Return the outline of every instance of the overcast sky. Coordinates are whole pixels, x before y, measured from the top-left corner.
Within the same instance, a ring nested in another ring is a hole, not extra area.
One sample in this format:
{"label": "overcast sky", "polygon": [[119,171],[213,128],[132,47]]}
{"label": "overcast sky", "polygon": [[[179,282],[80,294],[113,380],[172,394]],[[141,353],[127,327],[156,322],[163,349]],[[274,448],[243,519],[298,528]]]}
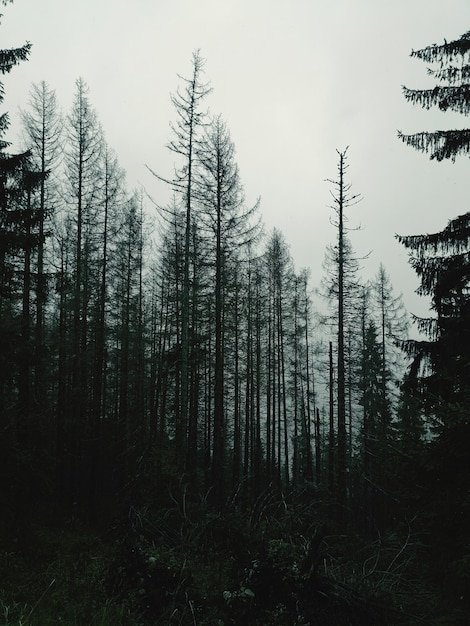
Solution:
{"label": "overcast sky", "polygon": [[[176,117],[168,96],[178,88],[178,75],[190,76],[192,51],[199,48],[206,61],[205,74],[214,90],[206,101],[212,113],[221,113],[230,129],[248,204],[261,195],[261,211],[268,231],[275,226],[284,233],[297,268],[311,267],[313,285],[320,284],[325,247],[336,236],[330,222],[330,186],[324,179],[336,178],[337,150],[349,146],[349,178],[354,192],[362,195],[364,200],[349,211],[350,226],[362,225],[362,230],[350,234],[357,255],[373,251],[364,265],[364,276],[373,276],[383,261],[397,292],[402,292],[408,309],[421,315],[427,309],[412,292],[419,285],[403,249],[394,238],[394,233],[409,234],[433,232],[444,227],[449,219],[468,211],[468,159],[453,163],[436,163],[397,140],[397,128],[407,133],[465,126],[464,117],[411,107],[402,96],[401,84],[412,88],[431,87],[424,62],[409,57],[411,50],[457,38],[470,29],[470,0],[230,0],[17,0],[1,9],[0,48],[15,47],[29,40],[33,45],[31,57],[4,79],[6,94],[3,110],[8,110],[14,122],[19,107],[26,108],[32,82],[46,81],[56,92],[64,112],[69,110],[78,76],[89,84],[91,101],[127,175],[130,190],[141,183],[158,202],[168,196],[163,184],[151,177],[144,164],[166,177],[173,172],[174,155],[164,147],[171,135],[168,123]],[[14,143],[17,137],[14,123],[7,138]]]}

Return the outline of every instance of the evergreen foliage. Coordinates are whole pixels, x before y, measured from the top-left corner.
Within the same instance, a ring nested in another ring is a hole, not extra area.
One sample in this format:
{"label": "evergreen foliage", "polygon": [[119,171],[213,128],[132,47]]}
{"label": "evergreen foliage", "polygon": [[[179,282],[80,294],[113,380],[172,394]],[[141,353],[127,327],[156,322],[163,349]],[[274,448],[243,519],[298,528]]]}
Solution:
{"label": "evergreen foliage", "polygon": [[[446,582],[444,586],[448,597],[454,597],[468,581],[470,566],[466,555],[469,542],[470,513],[468,506],[468,485],[463,486],[469,465],[468,444],[470,425],[468,408],[470,361],[470,212],[451,220],[443,230],[432,234],[407,236],[398,236],[398,240],[408,249],[411,263],[420,280],[418,294],[430,297],[434,318],[416,319],[419,330],[426,336],[422,340],[405,342],[404,346],[413,359],[404,390],[403,403],[399,412],[402,440],[401,452],[405,457],[404,473],[398,473],[402,481],[411,479],[422,487],[414,492],[409,491],[405,499],[409,507],[419,512],[422,536],[428,536],[433,560],[445,574]],[[427,62],[439,62],[439,70],[430,73],[440,81],[447,80],[451,86],[427,92],[405,91],[405,97],[426,107],[437,104],[444,110],[450,108],[467,115],[470,110],[470,92],[468,88],[468,67],[470,47],[470,34],[466,33],[459,40],[439,46],[432,46],[413,54]],[[470,150],[469,130],[431,133],[405,138],[408,144],[422,151],[432,150],[431,158],[454,158],[460,154],[467,155]]]}
{"label": "evergreen foliage", "polygon": [[416,342],[409,342],[405,345],[415,359],[413,368],[418,371],[421,364],[426,362],[430,368],[419,377],[420,385],[435,401],[458,401],[464,397],[468,388],[468,376],[470,364],[470,302],[468,288],[470,281],[470,215],[468,213],[450,221],[447,227],[440,232],[427,235],[401,236],[397,239],[410,250],[411,263],[420,278],[421,284],[417,291],[420,295],[431,296],[431,309],[435,312],[436,317],[427,319],[418,319],[417,323],[420,330],[428,335],[429,339]]}
{"label": "evergreen foliage", "polygon": [[[426,109],[436,106],[443,111],[451,110],[468,116],[470,110],[470,30],[457,40],[439,45],[433,45],[417,51],[412,51],[411,56],[432,64],[437,64],[437,69],[428,69],[429,75],[443,84],[427,90],[417,90],[404,87],[403,91],[406,99],[413,104],[417,104]],[[399,137],[407,144],[419,150],[430,154],[430,158],[440,161],[444,159],[454,160],[459,155],[468,155],[470,151],[470,129],[455,129],[453,130],[439,130],[432,132],[423,132],[407,135],[399,132]]]}
{"label": "evergreen foliage", "polygon": [[[326,326],[315,311],[309,270],[296,271],[286,240],[277,228],[264,238],[258,216],[259,202],[246,206],[231,133],[220,115],[211,119],[201,107],[211,88],[202,82],[204,64],[198,51],[193,55],[191,75],[172,98],[176,115],[168,148],[180,160],[172,178],[164,180],[175,194],[168,206],[158,206],[158,231],[150,233],[143,191],[128,191],[117,157],[107,144],[84,79],[77,79],[74,102],[63,127],[54,92],[43,82],[32,86],[30,106],[22,115],[28,152],[9,154],[3,137],[8,116],[0,120],[0,508],[0,618],[7,624],[218,624],[284,625],[289,624],[406,624],[424,622],[458,623],[469,607],[464,589],[468,570],[468,472],[458,472],[468,456],[469,290],[470,222],[466,213],[434,235],[400,237],[422,282],[419,292],[431,298],[436,318],[417,322],[430,333],[427,341],[407,342],[403,310],[382,265],[373,283],[364,286],[343,211],[358,200],[346,180],[346,151],[339,152],[338,177],[331,182],[337,241],[329,250],[326,285],[332,313]],[[433,76],[450,86],[431,92],[404,92],[409,101],[466,112],[468,65],[443,66],[443,60],[468,54],[468,36],[414,55],[442,65]],[[5,73],[30,54],[30,45],[0,53],[0,70]],[[396,343],[403,343],[415,359],[400,399],[396,391],[404,371]],[[440,133],[425,140],[436,148]],[[408,141],[423,149],[421,138]],[[447,585],[438,579],[444,569]]]}
{"label": "evergreen foliage", "polygon": [[[417,319],[418,328],[430,339],[406,344],[407,350],[415,356],[413,368],[418,374],[421,365],[428,366],[419,377],[420,386],[426,391],[428,400],[433,405],[440,402],[458,401],[466,395],[468,385],[469,361],[470,303],[468,290],[470,282],[470,214],[466,213],[450,221],[445,229],[434,234],[407,236],[397,236],[398,240],[409,250],[411,264],[417,273],[421,283],[417,293],[431,297],[431,307],[437,317],[426,319]],[[405,89],[404,94],[409,101],[427,108],[437,105],[443,110],[452,109],[467,116],[470,111],[470,91],[468,82],[470,53],[470,31],[457,40],[427,47],[411,54],[426,62],[438,64],[438,69],[429,71],[431,76],[449,85],[428,90],[415,90]],[[469,130],[428,132],[400,137],[408,144],[421,151],[431,151],[431,158],[450,158],[454,160],[459,153],[466,155],[470,150]]]}

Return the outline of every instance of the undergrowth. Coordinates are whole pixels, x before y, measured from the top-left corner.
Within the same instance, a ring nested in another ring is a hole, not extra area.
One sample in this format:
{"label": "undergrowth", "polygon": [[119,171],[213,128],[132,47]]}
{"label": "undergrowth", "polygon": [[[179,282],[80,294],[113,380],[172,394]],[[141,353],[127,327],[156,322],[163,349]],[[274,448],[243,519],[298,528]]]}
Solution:
{"label": "undergrowth", "polygon": [[56,527],[36,522],[20,533],[0,536],[0,626],[156,626],[160,625],[217,626],[370,626],[410,624],[465,624],[465,613],[459,606],[444,606],[435,586],[423,577],[422,563],[426,549],[411,526],[404,525],[388,535],[365,538],[351,532],[344,534],[329,523],[314,500],[306,494],[294,495],[288,502],[282,497],[264,496],[261,504],[246,510],[232,502],[225,510],[216,512],[203,501],[189,501],[184,492],[173,495],[165,506],[129,506],[106,531],[99,534],[74,520]]}
{"label": "undergrowth", "polygon": [[105,586],[114,549],[105,543],[95,534],[79,525],[72,528],[59,529],[35,525],[30,527],[28,536],[10,537],[7,546],[4,541],[0,551],[0,626],[50,626],[60,624],[71,626],[136,626],[140,623],[134,620],[127,606],[109,597]]}

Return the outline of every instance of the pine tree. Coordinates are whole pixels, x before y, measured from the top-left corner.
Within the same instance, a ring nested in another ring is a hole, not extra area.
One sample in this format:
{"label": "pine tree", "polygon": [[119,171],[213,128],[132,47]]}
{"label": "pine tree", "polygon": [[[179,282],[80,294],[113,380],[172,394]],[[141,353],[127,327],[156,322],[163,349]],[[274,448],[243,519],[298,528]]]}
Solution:
{"label": "pine tree", "polygon": [[64,337],[67,341],[66,352],[66,362],[70,362],[70,376],[58,410],[59,422],[64,423],[67,440],[64,444],[68,451],[68,468],[63,474],[65,489],[68,497],[72,497],[81,504],[84,497],[88,497],[87,477],[81,466],[86,457],[84,448],[88,433],[91,401],[91,381],[93,369],[92,356],[92,316],[95,312],[92,302],[100,287],[98,265],[100,243],[95,226],[100,206],[101,173],[100,169],[103,145],[102,131],[90,102],[86,83],[82,78],[76,80],[76,89],[73,105],[67,120],[68,148],[65,155],[66,177],[69,204],[66,218],[68,243],[74,250],[68,280],[71,325],[66,324]]}
{"label": "pine tree", "polygon": [[290,457],[289,440],[291,435],[288,417],[288,390],[286,373],[288,360],[288,336],[287,328],[290,328],[293,320],[290,302],[294,299],[293,288],[295,284],[292,259],[286,242],[281,232],[274,229],[267,242],[265,256],[268,292],[268,320],[267,329],[268,333],[267,372],[267,437],[268,447],[267,451],[268,469],[275,485],[279,488],[283,485],[288,486],[290,482]]}
{"label": "pine tree", "polygon": [[[426,394],[427,401],[432,407],[442,402],[457,402],[468,396],[470,365],[470,298],[469,294],[470,276],[470,212],[449,221],[442,231],[428,235],[397,236],[398,240],[409,250],[411,264],[419,276],[421,284],[417,291],[420,295],[431,296],[431,307],[437,316],[427,319],[415,319],[420,331],[427,335],[428,340],[408,342],[406,347],[414,357],[411,377]],[[428,71],[438,81],[448,83],[429,90],[403,90],[407,99],[426,108],[436,106],[445,111],[449,109],[468,115],[470,111],[470,30],[458,40],[428,47],[411,54],[427,62],[437,64],[437,68]],[[428,132],[399,136],[408,144],[420,151],[429,152],[432,159],[441,160],[445,158],[455,159],[457,155],[470,153],[470,130]]]}
{"label": "pine tree", "polygon": [[190,283],[191,265],[191,233],[194,223],[194,179],[196,163],[196,154],[201,128],[206,124],[206,112],[201,109],[204,98],[210,93],[211,89],[208,85],[201,82],[204,69],[204,61],[198,51],[194,51],[192,59],[192,74],[190,78],[180,77],[184,85],[183,90],[178,90],[171,98],[177,114],[177,122],[171,125],[173,136],[168,145],[169,149],[181,158],[182,164],[171,181],[151,172],[160,179],[169,184],[180,197],[185,210],[184,251],[183,274],[181,297],[181,350],[179,398],[177,404],[176,429],[176,452],[180,466],[184,463],[186,454],[190,396],[190,365],[191,323]]}
{"label": "pine tree", "polygon": [[[102,465],[101,450],[105,444],[110,445],[109,441],[105,442],[102,434],[104,421],[109,415],[114,398],[110,398],[108,393],[109,369],[108,355],[111,351],[110,328],[111,327],[109,309],[116,306],[116,294],[111,294],[111,278],[115,278],[118,253],[116,230],[123,231],[125,226],[119,223],[118,215],[124,201],[123,173],[112,150],[104,143],[100,164],[100,183],[97,192],[97,213],[94,226],[100,241],[100,252],[96,255],[95,286],[91,300],[91,308],[90,343],[93,347],[93,362],[90,366],[90,379],[88,383],[90,399],[89,419],[90,459],[90,474],[88,500],[88,512],[91,520],[96,520],[101,495],[100,490],[102,483]],[[114,259],[114,267],[112,267],[111,259]]]}
{"label": "pine tree", "polygon": [[[8,153],[9,142],[3,138],[9,126],[9,113],[1,113],[0,118],[0,429],[15,438],[15,421],[11,413],[16,398],[14,362],[17,351],[17,344],[21,342],[21,325],[17,315],[18,307],[15,301],[18,295],[14,280],[15,268],[23,251],[30,250],[31,240],[29,229],[30,212],[25,212],[22,204],[29,170],[29,153],[12,154]],[[0,73],[4,75],[9,73],[17,64],[28,59],[32,45],[27,43],[19,48],[0,50]],[[4,101],[4,91],[3,82],[0,82],[0,104]],[[23,299],[23,312],[25,304]]]}
{"label": "pine tree", "polygon": [[337,216],[333,224],[337,229],[337,242],[335,248],[329,247],[327,261],[331,267],[327,282],[328,295],[335,308],[333,315],[337,339],[336,343],[337,355],[336,379],[337,421],[336,480],[337,494],[340,504],[345,504],[347,498],[348,450],[346,393],[347,389],[346,371],[347,365],[347,357],[346,334],[349,326],[354,322],[354,300],[357,295],[357,273],[358,265],[357,260],[353,253],[351,244],[348,234],[346,209],[354,205],[360,200],[360,195],[351,193],[351,184],[346,181],[347,159],[347,147],[343,152],[338,151],[338,174],[337,179],[327,181],[332,184],[334,189],[331,193],[333,200],[332,208]]}
{"label": "pine tree", "polygon": [[[399,416],[401,425],[411,427],[407,439],[414,438],[412,446],[402,447],[403,452],[414,455],[403,467],[407,484],[417,474],[421,486],[417,504],[416,494],[407,497],[406,486],[399,495],[421,509],[421,517],[426,520],[425,532],[432,549],[431,557],[438,576],[444,571],[452,572],[448,588],[464,588],[464,581],[468,574],[468,566],[455,567],[462,555],[462,546],[469,544],[470,510],[468,499],[470,422],[468,407],[470,390],[470,211],[449,221],[447,226],[437,233],[397,237],[409,252],[410,262],[421,280],[417,293],[430,298],[434,317],[414,320],[427,338],[419,341],[409,341],[406,346],[413,359]],[[420,104],[426,108],[436,105],[443,110],[450,109],[467,115],[470,111],[470,31],[459,39],[439,46],[434,45],[413,54],[419,58],[439,65],[430,74],[447,85],[424,91],[405,90],[405,95],[411,102]],[[401,137],[406,143],[438,160],[446,158],[453,160],[459,155],[470,154],[470,129],[422,133]],[[424,413],[427,418],[427,430],[434,427],[434,438],[421,440],[421,422],[415,418]],[[417,464],[416,451],[420,452],[421,463]]]}
{"label": "pine tree", "polygon": [[[417,104],[426,109],[436,106],[443,111],[449,110],[468,115],[470,110],[470,30],[456,40],[439,45],[434,44],[417,51],[412,51],[411,56],[432,64],[436,64],[436,69],[428,69],[428,73],[440,83],[431,89],[419,90],[402,87],[406,99],[413,104]],[[457,129],[453,130],[439,130],[432,132],[424,132],[408,135],[399,132],[399,137],[407,144],[421,151],[430,153],[430,158],[438,160],[449,159],[453,161],[460,154],[466,155],[470,154],[470,129]]]}
{"label": "pine tree", "polygon": [[317,428],[314,402],[315,396],[311,349],[311,312],[312,304],[308,289],[309,273],[308,269],[302,269],[294,282],[295,287],[293,305],[293,348],[292,397],[294,420],[292,466],[293,482],[304,480],[312,482],[314,477],[313,469],[312,439],[315,439],[315,477],[318,484],[321,477],[320,434]]}
{"label": "pine tree", "polygon": [[[252,219],[258,207],[258,202],[251,208],[245,208],[243,191],[235,158],[235,148],[227,128],[221,117],[217,116],[212,121],[200,143],[197,153],[199,166],[195,179],[195,196],[200,206],[199,220],[207,240],[206,245],[214,265],[215,350],[213,444],[212,470],[215,500],[220,504],[222,500],[224,481],[224,468],[226,421],[224,404],[226,379],[225,354],[226,328],[229,317],[226,312],[228,300],[226,295],[230,288],[230,273],[240,260],[240,251],[254,241],[259,230],[259,222]],[[239,416],[236,406],[235,411],[236,423]],[[246,427],[246,442],[250,430]],[[235,451],[239,441],[235,436]],[[238,424],[235,424],[235,432],[239,431]],[[233,280],[237,289],[237,279]],[[252,287],[249,280],[249,292]],[[238,319],[234,324],[238,328]],[[252,338],[249,332],[248,342]],[[249,386],[249,374],[246,379]],[[249,460],[246,452],[245,461]],[[251,301],[248,297],[248,307]],[[252,272],[248,271],[249,278]]]}
{"label": "pine tree", "polygon": [[383,372],[382,377],[382,385],[383,405],[386,409],[390,420],[393,416],[399,382],[401,381],[404,363],[403,352],[400,347],[407,338],[408,332],[408,316],[404,307],[401,294],[397,296],[394,293],[390,278],[382,264],[380,264],[379,269],[371,285],[370,296],[374,319],[381,347]]}
{"label": "pine tree", "polygon": [[428,235],[398,236],[398,240],[409,250],[411,264],[420,278],[421,284],[417,290],[418,294],[431,297],[431,308],[437,316],[431,318],[414,318],[420,331],[427,335],[428,340],[406,342],[405,347],[414,357],[412,368],[414,375],[411,380],[415,380],[421,391],[425,392],[428,403],[433,406],[441,402],[462,401],[469,392],[470,356],[470,212],[450,221],[442,231]]}
{"label": "pine tree", "polygon": [[21,110],[26,145],[31,149],[32,162],[40,174],[38,205],[38,237],[36,271],[36,319],[34,355],[35,367],[34,393],[36,402],[41,412],[45,412],[47,401],[46,372],[46,347],[45,343],[46,321],[46,308],[48,292],[48,278],[51,274],[50,259],[48,264],[46,242],[51,230],[50,226],[58,204],[57,173],[60,163],[60,142],[63,125],[61,115],[58,108],[55,92],[43,81],[38,84],[32,84],[28,110]]}

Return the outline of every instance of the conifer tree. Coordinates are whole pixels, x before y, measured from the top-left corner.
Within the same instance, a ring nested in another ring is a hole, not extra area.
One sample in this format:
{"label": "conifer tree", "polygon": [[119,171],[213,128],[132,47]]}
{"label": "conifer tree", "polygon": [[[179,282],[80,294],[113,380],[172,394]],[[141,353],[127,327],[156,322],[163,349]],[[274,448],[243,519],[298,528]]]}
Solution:
{"label": "conifer tree", "polygon": [[[412,51],[411,56],[435,65],[437,67],[428,69],[429,75],[440,83],[431,89],[418,90],[402,87],[406,99],[413,104],[417,104],[426,109],[436,106],[443,111],[451,110],[468,116],[470,110],[470,30],[456,40],[439,45],[434,44],[417,51]],[[453,130],[437,130],[433,132],[426,131],[408,135],[399,132],[399,137],[408,145],[430,154],[430,158],[438,160],[449,159],[453,161],[460,154],[466,155],[470,154],[470,129],[455,129]]]}
{"label": "conifer tree", "polygon": [[171,125],[173,136],[167,147],[181,158],[183,164],[176,170],[173,180],[165,179],[153,172],[159,179],[169,184],[180,197],[185,213],[183,278],[181,295],[180,382],[179,397],[177,402],[176,431],[176,452],[180,465],[184,462],[186,454],[189,409],[190,345],[190,321],[191,317],[190,304],[191,237],[191,230],[194,224],[194,178],[196,163],[196,151],[201,129],[206,124],[206,112],[201,108],[204,99],[211,91],[210,85],[201,82],[204,69],[204,61],[198,49],[192,55],[192,73],[190,78],[179,77],[183,82],[183,90],[178,89],[171,99],[176,111],[177,117],[176,123]]}
{"label": "conifer tree", "polygon": [[88,86],[80,77],[76,82],[74,101],[67,122],[68,147],[65,158],[68,197],[67,232],[69,244],[74,249],[69,284],[71,291],[68,298],[72,306],[71,319],[71,329],[67,324],[65,337],[67,341],[68,360],[71,364],[70,383],[66,389],[65,404],[59,407],[59,420],[67,423],[66,433],[68,438],[69,466],[64,478],[70,481],[67,494],[78,500],[85,495],[82,490],[87,490],[85,476],[79,465],[84,462],[83,441],[87,429],[91,397],[89,393],[93,366],[92,361],[92,301],[95,294],[99,293],[99,274],[96,270],[98,264],[99,250],[98,234],[95,227],[99,205],[99,192],[101,185],[101,173],[100,169],[103,145],[102,131],[88,97]]}
{"label": "conifer tree", "polygon": [[315,396],[311,349],[311,312],[312,304],[308,289],[309,273],[308,269],[302,269],[296,278],[294,283],[295,287],[293,305],[293,351],[292,396],[294,419],[292,466],[293,481],[301,480],[314,481],[313,466],[312,441],[315,437],[315,477],[318,483],[321,477],[320,456],[319,448],[320,444],[320,436],[316,429],[315,402]]}
{"label": "conifer tree", "polygon": [[346,393],[347,388],[346,373],[347,359],[346,336],[347,330],[354,318],[354,299],[357,294],[357,260],[352,251],[352,246],[348,236],[347,217],[344,211],[355,204],[360,200],[360,195],[351,193],[351,184],[346,181],[347,159],[347,148],[343,151],[338,151],[338,177],[334,180],[328,180],[334,186],[331,193],[333,200],[332,207],[336,215],[333,225],[337,228],[337,242],[334,248],[330,247],[328,251],[327,261],[332,266],[331,273],[327,278],[327,285],[328,295],[335,309],[332,315],[336,329],[336,346],[337,352],[336,383],[337,419],[336,484],[339,503],[345,504],[347,496],[347,446],[348,448]]}
{"label": "conifer tree", "polygon": [[392,418],[398,384],[401,380],[404,363],[403,353],[400,347],[403,341],[406,341],[408,333],[408,316],[404,307],[401,294],[397,296],[394,293],[390,278],[382,264],[380,264],[379,269],[371,285],[370,296],[370,302],[372,306],[374,321],[381,347],[383,372],[381,376],[382,386],[383,406],[387,408],[388,420]]}
{"label": "conifer tree", "polygon": [[267,326],[268,336],[267,365],[267,409],[266,432],[268,469],[274,482],[279,489],[282,484],[289,485],[290,479],[290,453],[289,444],[290,432],[287,407],[288,399],[288,392],[286,372],[287,368],[287,327],[290,327],[292,320],[290,303],[293,299],[292,287],[295,285],[292,259],[286,242],[281,232],[274,229],[267,242],[265,256],[268,290],[268,322]]}
{"label": "conifer tree", "polygon": [[450,401],[457,402],[465,398],[469,390],[470,356],[470,297],[468,291],[470,283],[470,212],[449,221],[448,225],[442,231],[428,235],[398,236],[398,240],[409,250],[411,263],[421,280],[421,286],[416,290],[418,294],[431,297],[431,308],[435,313],[435,317],[427,318],[413,317],[421,332],[427,335],[428,339],[406,342],[405,347],[414,358],[412,370],[419,389],[426,393],[427,401],[432,405]]}
{"label": "conifer tree", "polygon": [[35,366],[35,399],[41,411],[45,411],[46,399],[45,373],[47,369],[45,363],[45,316],[48,288],[48,272],[46,257],[46,240],[51,231],[48,227],[51,222],[58,204],[57,173],[60,163],[60,141],[63,125],[54,90],[50,89],[45,81],[31,86],[30,100],[28,109],[20,111],[26,143],[31,150],[32,163],[40,174],[38,200],[38,237],[36,271],[36,321],[34,354]]}
{"label": "conifer tree", "polygon": [[[0,113],[0,120],[0,429],[14,437],[14,424],[7,408],[14,404],[16,392],[15,385],[14,358],[21,335],[17,313],[18,308],[13,301],[15,297],[14,266],[18,259],[18,254],[30,245],[28,233],[24,231],[26,226],[25,218],[29,219],[21,209],[21,199],[25,190],[26,174],[28,170],[29,152],[13,154],[8,153],[9,142],[3,137],[9,126],[9,113]],[[19,63],[28,59],[32,45],[27,43],[19,48],[0,50],[0,74],[6,75]],[[3,82],[0,80],[0,104],[4,101],[4,91]]]}
{"label": "conifer tree", "polygon": [[227,296],[230,270],[239,262],[241,249],[253,243],[259,229],[259,222],[252,219],[258,207],[258,202],[251,208],[244,208],[244,196],[237,165],[234,158],[235,148],[227,128],[221,117],[217,115],[207,128],[197,153],[200,166],[195,177],[195,195],[200,206],[200,222],[208,239],[207,243],[210,257],[212,257],[215,271],[214,282],[215,340],[214,395],[213,445],[212,471],[215,499],[220,504],[223,491],[224,478],[225,434],[226,429],[224,400],[225,392],[225,349]]}
{"label": "conifer tree", "polygon": [[[398,240],[408,249],[411,264],[422,281],[417,293],[431,297],[431,307],[437,316],[426,319],[415,319],[420,330],[429,340],[407,342],[406,347],[415,358],[412,368],[412,378],[426,394],[428,403],[434,406],[440,402],[459,401],[468,394],[468,377],[470,369],[470,298],[468,293],[470,282],[470,212],[449,221],[447,227],[436,233],[424,235],[398,236]],[[450,109],[466,115],[470,114],[470,30],[457,40],[439,45],[433,45],[412,53],[412,56],[437,65],[437,69],[429,70],[430,75],[446,85],[427,90],[404,89],[405,97],[414,104],[418,104],[427,109],[434,105],[445,111]],[[399,135],[407,144],[421,151],[430,153],[430,158],[440,160],[447,158],[453,160],[460,154],[467,155],[470,151],[470,130],[456,130],[418,133],[413,135]]]}
{"label": "conifer tree", "polygon": [[[470,424],[468,407],[470,390],[470,211],[449,220],[446,227],[434,234],[398,236],[398,240],[408,249],[411,264],[421,281],[416,293],[430,298],[434,317],[414,319],[426,339],[407,342],[406,347],[413,358],[399,416],[401,425],[411,427],[407,439],[415,438],[412,446],[402,447],[402,451],[416,455],[419,450],[423,461],[418,467],[418,475],[423,484],[418,504],[427,520],[426,534],[433,550],[432,560],[438,563],[439,571],[455,571],[456,558],[462,555],[462,546],[469,543],[470,509],[468,501]],[[444,111],[449,109],[466,115],[470,114],[470,31],[458,40],[428,47],[412,54],[430,63],[437,63],[437,69],[429,71],[432,77],[448,84],[429,90],[405,90],[405,98],[426,108],[437,105]],[[470,153],[470,129],[418,133],[401,137],[406,143],[438,160],[451,159]],[[427,419],[427,431],[432,428],[436,436],[430,441],[422,438],[421,417],[423,412]],[[406,482],[416,471],[415,455],[404,467]],[[468,567],[464,567],[461,574],[454,574],[455,585],[462,584],[463,577],[468,576]]]}

